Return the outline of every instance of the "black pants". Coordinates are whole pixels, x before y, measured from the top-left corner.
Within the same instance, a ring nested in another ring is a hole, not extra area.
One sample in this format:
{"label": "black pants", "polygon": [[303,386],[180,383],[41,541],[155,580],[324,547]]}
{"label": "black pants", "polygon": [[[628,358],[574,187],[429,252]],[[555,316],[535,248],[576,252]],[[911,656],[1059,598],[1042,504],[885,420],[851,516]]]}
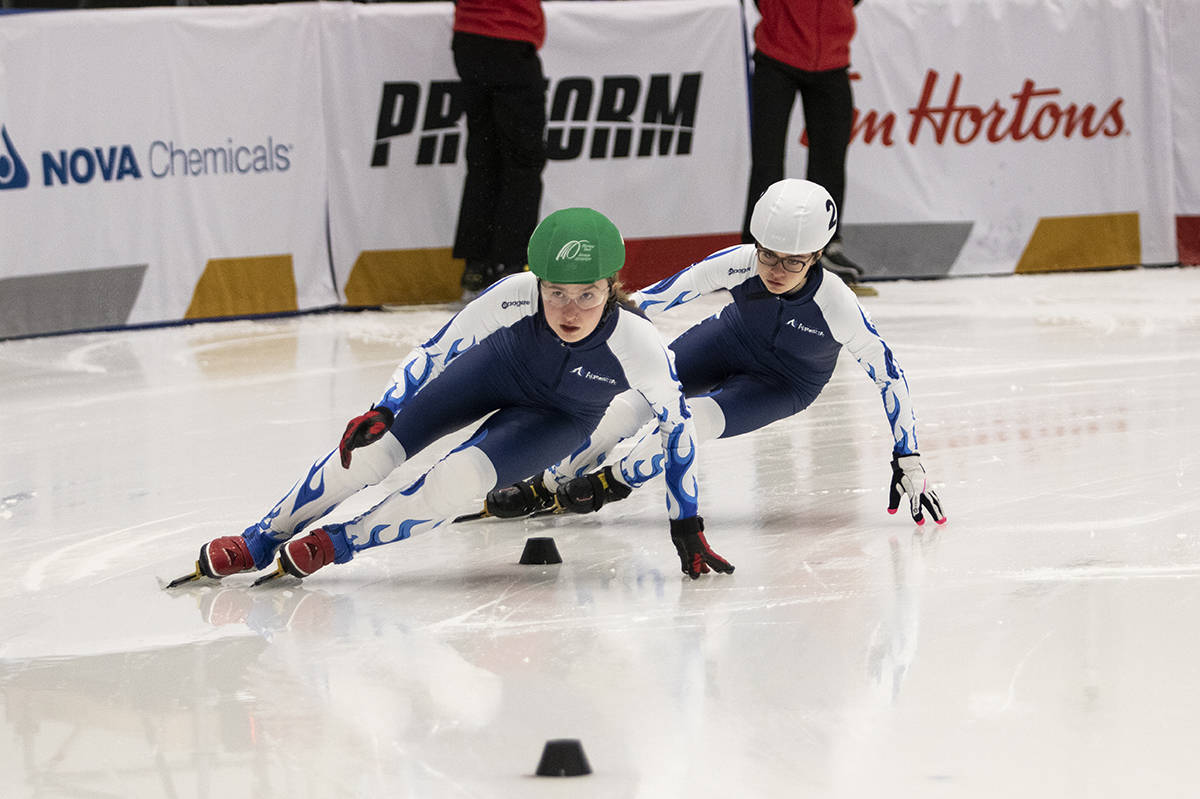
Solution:
{"label": "black pants", "polygon": [[452,41],[454,61],[460,79],[467,122],[466,173],[453,249],[453,257],[485,261],[517,268],[525,266],[528,240],[537,223],[543,186],[541,175],[547,159],[544,138],[546,122],[546,82],[537,51],[533,44],[456,32]]}
{"label": "black pants", "polygon": [[853,101],[848,68],[815,72],[800,70],[756,52],[754,56],[755,66],[751,89],[752,112],[751,127],[751,148],[752,162],[742,234],[743,242],[752,242],[749,224],[755,202],[770,185],[784,178],[788,125],[797,92],[800,94],[808,140],[806,178],[825,187],[837,204],[839,221],[844,215],[845,163],[853,122]]}

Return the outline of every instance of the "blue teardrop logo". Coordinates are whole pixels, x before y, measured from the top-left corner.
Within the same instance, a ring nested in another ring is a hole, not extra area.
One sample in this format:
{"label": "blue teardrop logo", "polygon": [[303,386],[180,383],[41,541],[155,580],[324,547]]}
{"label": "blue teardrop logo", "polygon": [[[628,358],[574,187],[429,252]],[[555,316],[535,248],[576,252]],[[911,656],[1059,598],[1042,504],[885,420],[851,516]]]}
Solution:
{"label": "blue teardrop logo", "polygon": [[3,149],[0,153],[0,190],[24,188],[29,184],[29,174],[27,168],[14,147],[5,127],[0,125],[0,138],[3,144]]}

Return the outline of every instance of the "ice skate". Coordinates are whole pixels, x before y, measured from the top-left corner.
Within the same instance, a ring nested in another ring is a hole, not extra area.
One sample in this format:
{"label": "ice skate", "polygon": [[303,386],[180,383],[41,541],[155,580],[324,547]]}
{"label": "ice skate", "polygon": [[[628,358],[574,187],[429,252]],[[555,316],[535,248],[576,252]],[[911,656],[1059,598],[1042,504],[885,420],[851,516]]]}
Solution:
{"label": "ice skate", "polygon": [[607,503],[626,499],[633,490],[616,479],[610,465],[603,469],[571,480],[560,487],[557,493],[557,502],[567,510],[577,513],[587,513],[597,511]]}
{"label": "ice skate", "polygon": [[319,528],[306,535],[288,542],[280,549],[276,570],[256,580],[252,586],[257,586],[286,575],[290,575],[301,579],[334,562],[335,558],[334,543],[325,528]]}
{"label": "ice skate", "polygon": [[492,489],[486,497],[484,511],[486,515],[501,518],[515,518],[529,515],[543,511],[553,511],[556,507],[556,498],[554,493],[544,487],[541,475],[503,488]]}
{"label": "ice skate", "polygon": [[[202,546],[193,572],[170,581],[165,588],[174,588],[204,577],[218,580],[234,574],[256,570],[255,560],[249,544],[244,535],[218,537]],[[271,553],[264,553],[264,558],[269,558]]]}

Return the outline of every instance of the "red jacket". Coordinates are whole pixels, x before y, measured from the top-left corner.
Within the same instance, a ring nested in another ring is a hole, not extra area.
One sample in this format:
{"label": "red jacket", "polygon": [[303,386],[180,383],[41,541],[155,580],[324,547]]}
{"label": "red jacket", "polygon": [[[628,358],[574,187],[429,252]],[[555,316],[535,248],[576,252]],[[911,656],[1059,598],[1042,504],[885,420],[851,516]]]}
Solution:
{"label": "red jacket", "polygon": [[546,31],[545,19],[540,0],[456,0],[453,30],[495,38],[529,42],[540,50],[544,42]]}
{"label": "red jacket", "polygon": [[847,67],[850,63],[850,42],[856,30],[856,22],[852,0],[758,0],[757,4],[762,18],[755,31],[755,46],[758,51],[769,57],[801,70],[810,71],[822,71]]}

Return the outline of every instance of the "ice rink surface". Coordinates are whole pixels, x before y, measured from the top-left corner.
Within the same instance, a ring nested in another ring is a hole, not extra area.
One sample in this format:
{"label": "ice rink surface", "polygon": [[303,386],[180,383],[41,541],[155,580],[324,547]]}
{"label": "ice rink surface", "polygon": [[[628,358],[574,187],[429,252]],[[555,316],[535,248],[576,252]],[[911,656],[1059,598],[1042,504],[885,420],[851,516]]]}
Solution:
{"label": "ice rink surface", "polygon": [[[159,582],[191,570],[200,543],[256,522],[384,389],[396,361],[449,318],[448,308],[314,315],[0,342],[0,701],[0,795],[7,797],[933,797],[1193,797],[1200,789],[1200,296],[1200,269],[1161,269],[877,284],[880,296],[862,299],[905,370],[918,412],[922,457],[950,518],[941,529],[885,513],[891,441],[878,391],[847,355],[818,401],[800,416],[701,450],[702,508],[712,546],[737,566],[735,575],[684,578],[668,536],[661,480],[596,515],[459,525],[362,554],[352,563],[252,591],[248,574],[167,593]],[[545,741],[578,738],[595,773],[570,779],[533,776]],[[517,564],[528,536],[552,536],[565,562],[550,567]],[[660,325],[668,338],[720,304],[704,300]],[[417,475],[458,436],[406,464],[389,484]],[[362,508],[370,497],[334,512],[338,520]]]}

